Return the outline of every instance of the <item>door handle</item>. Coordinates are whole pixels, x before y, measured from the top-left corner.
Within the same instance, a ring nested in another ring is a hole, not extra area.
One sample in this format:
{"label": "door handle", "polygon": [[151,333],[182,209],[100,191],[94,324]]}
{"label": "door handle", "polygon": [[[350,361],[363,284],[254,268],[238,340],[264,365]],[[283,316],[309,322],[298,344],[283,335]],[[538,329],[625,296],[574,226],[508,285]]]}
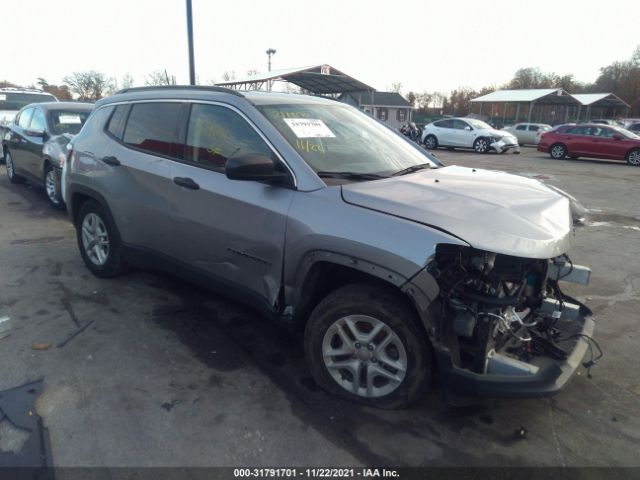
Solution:
{"label": "door handle", "polygon": [[121,162],[114,156],[106,156],[101,159],[102,161],[103,162],[109,165],[113,166],[117,166],[121,165]]}
{"label": "door handle", "polygon": [[183,187],[194,190],[198,190],[200,188],[199,184],[194,181],[193,179],[186,177],[174,177],[173,181],[176,184]]}

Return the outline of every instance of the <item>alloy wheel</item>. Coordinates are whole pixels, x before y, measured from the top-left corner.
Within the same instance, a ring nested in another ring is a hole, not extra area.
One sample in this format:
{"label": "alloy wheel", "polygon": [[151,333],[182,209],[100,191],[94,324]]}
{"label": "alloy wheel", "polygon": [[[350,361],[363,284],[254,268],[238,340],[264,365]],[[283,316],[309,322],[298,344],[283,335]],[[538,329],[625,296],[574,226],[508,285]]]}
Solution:
{"label": "alloy wheel", "polygon": [[106,227],[102,219],[96,213],[89,213],[84,218],[82,224],[82,241],[84,250],[86,255],[93,264],[100,266],[105,264],[109,255],[109,239]]}
{"label": "alloy wheel", "polygon": [[429,149],[434,149],[436,144],[435,138],[431,136],[430,136],[426,138],[425,142],[425,146]]}
{"label": "alloy wheel", "polygon": [[336,320],[327,330],[323,338],[322,349],[324,364],[334,381],[350,393],[367,398],[375,398],[390,394],[400,386],[406,376],[407,368],[407,355],[405,347],[399,336],[384,322],[367,315],[349,315]]}
{"label": "alloy wheel", "polygon": [[52,203],[57,205],[59,202],[57,197],[57,193],[56,177],[54,169],[50,169],[47,173],[45,177],[45,184],[46,192],[48,197]]}
{"label": "alloy wheel", "polygon": [[477,153],[485,153],[488,149],[489,146],[487,140],[481,138],[475,141],[474,148]]}
{"label": "alloy wheel", "polygon": [[554,147],[553,145],[551,152],[551,156],[556,159],[560,159],[564,157],[566,153],[565,148],[561,145],[555,145]]}
{"label": "alloy wheel", "polygon": [[14,168],[11,155],[9,152],[6,152],[5,157],[6,161],[6,165],[7,175],[10,180],[14,177]]}
{"label": "alloy wheel", "polygon": [[640,166],[640,150],[635,150],[631,152],[630,152],[628,156],[628,163],[635,166]]}

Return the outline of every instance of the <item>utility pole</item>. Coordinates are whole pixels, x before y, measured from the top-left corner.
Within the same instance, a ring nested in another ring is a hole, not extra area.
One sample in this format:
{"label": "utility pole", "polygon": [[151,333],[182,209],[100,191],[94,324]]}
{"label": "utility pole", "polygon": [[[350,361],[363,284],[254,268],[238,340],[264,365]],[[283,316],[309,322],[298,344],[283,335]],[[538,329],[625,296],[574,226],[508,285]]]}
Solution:
{"label": "utility pole", "polygon": [[[276,49],[270,48],[266,50],[266,54],[268,55],[268,70],[270,73],[271,69],[271,59],[272,55],[276,53]],[[269,79],[268,82],[268,91],[271,91],[272,86],[271,79]]]}
{"label": "utility pole", "polygon": [[192,0],[186,0],[187,29],[188,40],[189,60],[189,71],[190,85],[196,85],[195,72],[194,55],[193,32],[192,9]]}

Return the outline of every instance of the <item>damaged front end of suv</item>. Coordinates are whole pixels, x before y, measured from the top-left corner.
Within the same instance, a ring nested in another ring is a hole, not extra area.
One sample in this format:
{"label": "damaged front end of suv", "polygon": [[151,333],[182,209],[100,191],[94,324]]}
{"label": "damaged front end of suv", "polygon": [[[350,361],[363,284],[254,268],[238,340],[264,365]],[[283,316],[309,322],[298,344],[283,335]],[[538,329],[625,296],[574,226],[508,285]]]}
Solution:
{"label": "damaged front end of suv", "polygon": [[[442,244],[438,246],[434,257],[427,267],[427,272],[437,281],[440,291],[438,298],[430,307],[433,323],[431,330],[436,346],[436,354],[444,383],[450,392],[483,397],[534,397],[551,395],[559,391],[576,370],[590,345],[594,324],[587,307],[562,292],[560,284],[564,282],[588,284],[591,271],[586,267],[573,264],[566,254],[550,259],[531,259],[487,252],[468,247]],[[584,366],[591,367],[595,361],[593,354]]]}

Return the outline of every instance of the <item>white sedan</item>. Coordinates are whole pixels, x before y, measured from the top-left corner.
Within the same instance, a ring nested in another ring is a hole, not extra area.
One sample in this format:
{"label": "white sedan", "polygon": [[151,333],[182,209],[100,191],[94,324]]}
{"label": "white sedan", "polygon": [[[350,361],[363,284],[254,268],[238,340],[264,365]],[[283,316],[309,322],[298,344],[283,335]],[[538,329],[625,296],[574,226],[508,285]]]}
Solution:
{"label": "white sedan", "polygon": [[493,149],[499,153],[504,153],[509,150],[513,149],[515,153],[519,153],[519,146],[517,138],[508,132],[497,130],[484,122],[473,118],[452,118],[435,121],[425,126],[423,131],[422,142],[428,149],[435,149],[439,147],[458,148],[471,148],[480,153],[486,153]]}
{"label": "white sedan", "polygon": [[519,123],[512,126],[506,127],[502,130],[516,136],[520,145],[530,144],[535,145],[539,143],[541,134],[553,128],[549,124],[531,123]]}

